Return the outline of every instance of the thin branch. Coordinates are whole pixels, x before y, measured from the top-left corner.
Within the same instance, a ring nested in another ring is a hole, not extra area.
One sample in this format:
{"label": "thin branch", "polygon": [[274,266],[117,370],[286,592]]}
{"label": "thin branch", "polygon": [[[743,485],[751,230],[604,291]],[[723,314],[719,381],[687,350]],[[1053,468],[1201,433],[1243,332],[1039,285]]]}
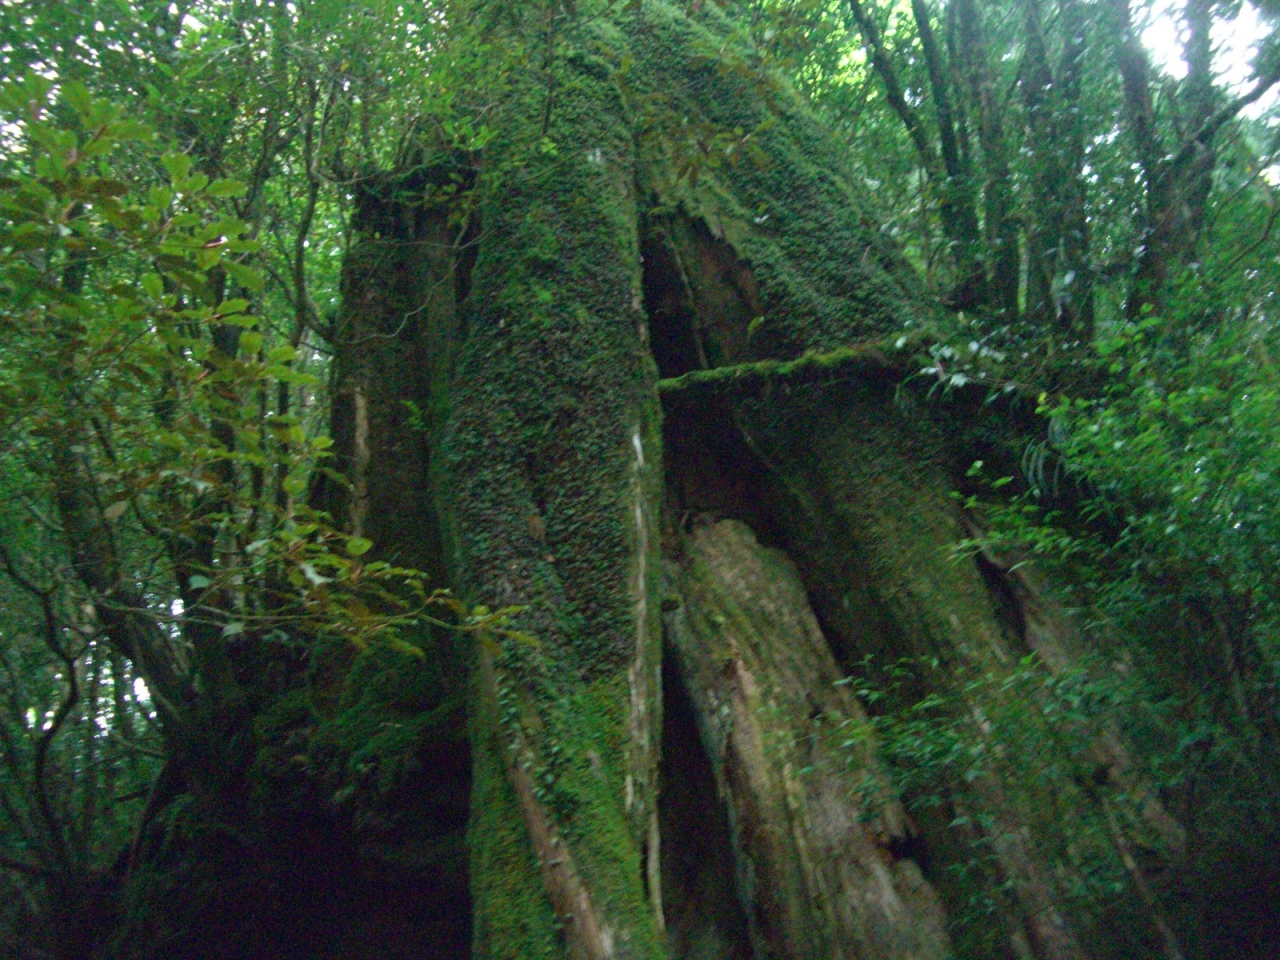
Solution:
{"label": "thin branch", "polygon": [[6,572],[21,588],[39,599],[43,599],[52,594],[53,588],[41,588],[19,571],[13,559],[6,546],[0,541],[0,560],[3,564]]}
{"label": "thin branch", "polygon": [[41,526],[58,534],[64,533],[62,526],[56,522],[41,510],[27,494],[19,493],[18,498],[24,507],[28,510]]}
{"label": "thin branch", "polygon": [[52,879],[61,875],[61,871],[55,870],[38,864],[34,864],[0,853],[0,868],[5,869],[25,875],[42,879]]}
{"label": "thin branch", "polygon": [[37,807],[45,824],[55,856],[64,868],[70,869],[71,861],[62,832],[62,828],[55,814],[49,796],[46,778],[49,751],[55,738],[80,700],[81,696],[75,668],[76,657],[64,650],[57,640],[57,624],[51,600],[43,599],[42,605],[46,629],[46,639],[51,651],[62,661],[68,689],[61,703],[37,741],[33,769],[34,788]]}
{"label": "thin branch", "polygon": [[692,371],[677,377],[659,380],[656,386],[661,395],[710,390],[741,392],[759,391],[771,382],[799,383],[817,380],[860,367],[879,376],[895,366],[889,355],[919,342],[921,334],[902,342],[904,338],[872,342],[825,352],[808,352],[793,360],[772,359]]}
{"label": "thin branch", "polygon": [[1255,252],[1269,241],[1272,229],[1277,219],[1280,215],[1280,205],[1273,209],[1262,234],[1260,238],[1238,255],[1224,268],[1224,272],[1228,272],[1244,259]]}
{"label": "thin branch", "polygon": [[955,130],[954,112],[951,103],[947,73],[932,28],[930,12],[924,0],[912,0],[912,7],[934,97],[938,123],[942,156],[948,177],[958,181],[965,173],[962,168]]}
{"label": "thin branch", "polygon": [[1150,921],[1160,936],[1166,960],[1185,960],[1177,938],[1161,912],[1157,900],[1143,871],[1133,855],[1132,848],[1124,834],[1109,801],[1103,796],[1101,804],[1115,844],[1125,868],[1129,873],[1135,889],[1148,912]]}
{"label": "thin branch", "polygon": [[933,174],[937,173],[937,158],[933,151],[923,124],[917,112],[912,109],[906,100],[904,88],[897,74],[881,33],[874,19],[858,0],[848,0],[850,10],[861,32],[873,65],[885,88],[886,98],[906,127],[924,167]]}
{"label": "thin branch", "polygon": [[161,760],[166,760],[170,757],[168,753],[150,748],[130,740],[113,730],[108,730],[108,737],[131,752]]}
{"label": "thin branch", "polygon": [[1280,81],[1280,63],[1271,72],[1260,79],[1252,90],[1230,101],[1209,117],[1195,133],[1185,141],[1177,153],[1165,163],[1168,167],[1175,168],[1190,159],[1193,153],[1201,146],[1208,143],[1220,128],[1235,117],[1241,110],[1259,100],[1263,95]]}

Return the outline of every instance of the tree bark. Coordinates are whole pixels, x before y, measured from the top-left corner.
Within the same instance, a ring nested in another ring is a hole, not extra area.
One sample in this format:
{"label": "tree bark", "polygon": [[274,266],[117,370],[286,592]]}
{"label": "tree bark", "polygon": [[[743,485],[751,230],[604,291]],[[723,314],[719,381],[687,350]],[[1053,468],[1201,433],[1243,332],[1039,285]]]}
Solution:
{"label": "tree bark", "polygon": [[[723,14],[644,2],[604,24],[560,12],[549,54],[505,111],[475,187],[476,259],[465,264],[445,222],[399,201],[367,200],[363,237],[348,264],[335,436],[354,483],[345,505],[352,528],[380,531],[384,550],[417,548],[469,602],[514,610],[508,629],[481,642],[471,659],[472,808],[469,844],[475,957],[564,956],[579,958],[697,956],[698,943],[722,957],[944,958],[953,949],[947,919],[985,897],[1000,924],[966,932],[954,948],[972,956],[1083,960],[1093,928],[1069,906],[1073,866],[1058,842],[1056,817],[1088,814],[1081,791],[1017,779],[1016,757],[972,784],[950,783],[945,806],[912,819],[889,792],[874,740],[849,735],[869,726],[861,706],[837,680],[868,656],[934,658],[948,671],[937,683],[975,744],[990,740],[983,718],[1019,705],[965,680],[1016,665],[1029,640],[1006,625],[977,562],[946,557],[965,531],[953,502],[947,434],[906,392],[893,399],[907,361],[886,355],[932,317],[905,264],[866,222],[833,143],[791,94],[753,82]],[[681,176],[688,159],[659,110],[693,124],[750,131],[755,157]],[[700,840],[707,865],[681,860],[690,828],[659,813],[707,808],[723,828]],[[660,770],[661,753],[706,773],[708,797],[696,799]],[[443,412],[417,441],[398,408],[407,391]],[[663,723],[663,644],[667,687],[692,714],[692,724]],[[974,843],[992,854],[964,883],[949,869],[975,858]]]}

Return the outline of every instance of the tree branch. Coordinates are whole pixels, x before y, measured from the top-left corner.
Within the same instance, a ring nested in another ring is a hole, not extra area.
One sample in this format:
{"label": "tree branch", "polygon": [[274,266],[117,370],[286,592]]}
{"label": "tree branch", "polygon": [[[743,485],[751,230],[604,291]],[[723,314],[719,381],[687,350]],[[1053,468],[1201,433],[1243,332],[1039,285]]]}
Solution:
{"label": "tree branch", "polygon": [[1206,119],[1199,129],[1186,140],[1177,153],[1166,161],[1169,167],[1174,168],[1188,161],[1198,148],[1210,142],[1219,129],[1235,117],[1241,110],[1255,102],[1280,81],[1280,63],[1272,71],[1261,78],[1252,90],[1230,101]]}
{"label": "tree branch", "polygon": [[937,175],[938,160],[932,149],[927,133],[919,116],[906,101],[904,88],[898,77],[877,24],[858,0],[848,0],[850,9],[862,35],[873,65],[884,85],[887,100],[906,127],[923,165],[933,175]]}
{"label": "tree branch", "polygon": [[742,393],[759,391],[771,382],[784,381],[791,383],[809,382],[861,368],[879,377],[901,365],[891,360],[891,354],[923,339],[923,333],[907,337],[871,342],[824,352],[808,352],[793,360],[771,359],[694,371],[672,378],[658,380],[657,385],[658,393],[666,395],[713,390],[721,390]]}
{"label": "tree branch", "polygon": [[912,0],[912,7],[932,89],[937,117],[942,158],[948,178],[958,182],[967,173],[962,168],[956,137],[954,117],[946,71],[933,33],[929,10],[925,0]]}
{"label": "tree branch", "polygon": [[0,868],[5,869],[25,875],[42,879],[52,879],[60,876],[62,872],[38,864],[34,864],[0,853]]}
{"label": "tree branch", "polygon": [[1154,182],[1159,172],[1159,159],[1162,153],[1151,99],[1149,82],[1150,66],[1145,50],[1132,25],[1128,0],[1112,0],[1113,9],[1121,25],[1122,35],[1116,64],[1121,74],[1124,102],[1139,159],[1149,183]]}

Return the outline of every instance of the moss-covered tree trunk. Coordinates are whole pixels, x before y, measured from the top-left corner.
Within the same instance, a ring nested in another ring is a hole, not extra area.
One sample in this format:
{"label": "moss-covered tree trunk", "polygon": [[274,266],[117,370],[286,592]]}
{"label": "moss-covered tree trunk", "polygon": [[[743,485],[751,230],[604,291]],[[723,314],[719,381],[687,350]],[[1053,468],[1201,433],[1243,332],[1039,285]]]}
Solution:
{"label": "moss-covered tree trunk", "polygon": [[[938,687],[980,746],[1004,695],[963,678],[996,673],[1058,634],[992,563],[948,558],[964,522],[951,497],[968,413],[949,425],[898,385],[905,366],[892,347],[934,321],[905,263],[866,220],[837,151],[788,87],[762,72],[713,3],[691,16],[677,4],[641,2],[604,17],[561,15],[517,74],[472,195],[469,243],[430,197],[443,168],[424,162],[363,195],[346,285],[333,430],[353,485],[330,503],[384,552],[435,571],[472,604],[514,609],[509,630],[472,649],[466,679],[473,769],[468,850],[474,957],[737,957],[938,960],[953,954],[1062,960],[1116,955],[1101,919],[1071,900],[1083,855],[1061,844],[1060,818],[1100,816],[1094,797],[1077,786],[986,777],[944,795],[914,820],[890,792],[860,704],[840,680],[865,658],[931,657],[944,665]],[[1109,839],[1092,854],[1116,859]]]}
{"label": "moss-covered tree trunk", "polygon": [[479,650],[473,698],[475,770],[471,855],[478,955],[532,957],[556,954],[562,941],[574,958],[660,956],[656,799],[659,631],[658,523],[661,459],[656,371],[643,337],[634,140],[609,66],[583,46],[546,65],[542,95],[513,106],[484,161],[494,169],[494,187],[480,203],[481,232],[465,341],[452,390],[440,472],[452,577],[469,598],[494,606],[521,606],[515,625],[528,637],[502,638]]}

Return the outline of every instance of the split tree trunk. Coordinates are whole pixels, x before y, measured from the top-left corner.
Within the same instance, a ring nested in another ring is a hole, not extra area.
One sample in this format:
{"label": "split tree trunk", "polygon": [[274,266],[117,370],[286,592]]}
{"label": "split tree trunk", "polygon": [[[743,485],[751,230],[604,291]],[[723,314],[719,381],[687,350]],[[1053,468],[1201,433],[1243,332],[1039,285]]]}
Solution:
{"label": "split tree trunk", "polygon": [[[933,318],[905,264],[867,222],[828,138],[783,83],[758,75],[714,6],[692,18],[668,3],[643,2],[609,19],[566,23],[545,63],[530,68],[482,161],[474,265],[444,215],[427,203],[432,167],[389,180],[398,190],[361,196],[361,237],[348,267],[333,432],[354,485],[333,503],[385,552],[438,571],[472,603],[517,608],[509,632],[478,645],[470,674],[472,781],[470,876],[476,958],[746,957],[941,960],[953,951],[948,924],[980,901],[995,920],[957,944],[964,955],[1069,960],[1106,954],[1084,945],[1101,934],[1067,903],[1075,866],[1061,846],[1061,816],[1088,816],[1089,797],[1056,784],[981,778],[914,823],[886,788],[873,740],[845,743],[866,718],[840,679],[866,656],[938,658],[940,683],[980,745],[990,716],[1012,706],[962,678],[998,673],[1023,657],[1033,636],[1001,614],[1000,572],[947,556],[965,531],[950,495],[959,423],[939,426],[936,413],[895,389],[903,364],[861,347],[927,327]],[[805,354],[846,360],[802,379],[760,374]],[[731,131],[740,152],[721,166],[704,153],[696,131]],[[993,854],[958,881],[977,844]],[[677,379],[708,366],[744,375]],[[706,817],[705,832],[676,815]],[[664,688],[674,708],[664,724]]]}

